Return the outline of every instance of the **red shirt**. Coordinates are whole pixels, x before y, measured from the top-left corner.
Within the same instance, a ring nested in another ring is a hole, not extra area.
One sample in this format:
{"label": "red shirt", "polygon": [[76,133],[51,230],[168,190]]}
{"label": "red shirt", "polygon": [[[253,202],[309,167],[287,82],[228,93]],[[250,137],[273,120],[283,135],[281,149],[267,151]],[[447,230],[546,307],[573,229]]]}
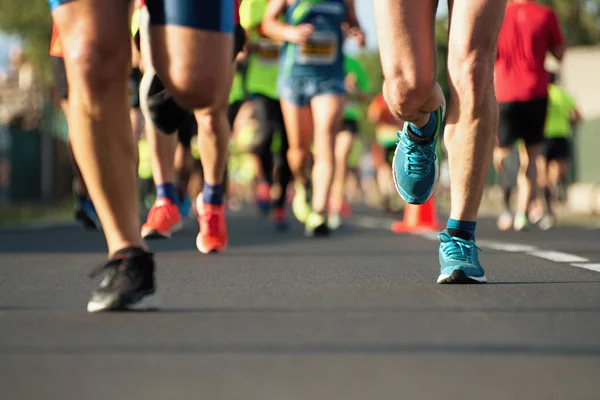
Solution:
{"label": "red shirt", "polygon": [[369,107],[369,115],[377,119],[376,123],[383,123],[391,125],[401,125],[401,122],[393,116],[387,105],[383,95],[381,93],[374,97]]}
{"label": "red shirt", "polygon": [[564,44],[564,38],[561,32],[557,16],[551,9],[543,5],[532,2],[522,3],[511,3],[507,6],[504,22],[499,35],[497,58],[495,64],[495,85],[496,95],[499,102],[529,101],[541,98],[547,97],[548,75],[544,67],[545,58],[549,50]]}
{"label": "red shirt", "polygon": [[234,0],[234,25],[239,25],[240,23],[240,16],[239,12],[241,0]]}
{"label": "red shirt", "polygon": [[63,57],[63,52],[62,43],[61,43],[56,25],[53,25],[51,40],[50,46],[49,55],[53,57]]}

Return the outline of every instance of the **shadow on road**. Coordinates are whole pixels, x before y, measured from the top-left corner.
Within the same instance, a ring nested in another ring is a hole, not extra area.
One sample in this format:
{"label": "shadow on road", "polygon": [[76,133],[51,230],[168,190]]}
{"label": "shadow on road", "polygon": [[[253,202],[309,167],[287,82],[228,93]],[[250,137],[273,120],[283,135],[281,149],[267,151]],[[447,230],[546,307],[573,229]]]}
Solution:
{"label": "shadow on road", "polygon": [[600,358],[600,346],[556,346],[521,344],[445,344],[417,343],[387,344],[373,344],[365,343],[349,344],[327,343],[303,344],[265,344],[261,343],[209,344],[172,344],[156,343],[152,344],[102,345],[60,345],[54,346],[32,345],[0,345],[0,354],[5,356],[12,355],[108,355],[112,354],[127,355],[159,354],[176,355],[206,355],[210,354],[251,355],[296,354],[319,355],[378,354],[387,355],[478,355],[497,356],[518,355],[539,356],[564,356],[588,358]]}
{"label": "shadow on road", "polygon": [[[0,254],[13,253],[33,254],[38,253],[99,253],[103,254],[107,251],[103,235],[99,232],[87,231],[73,225],[42,228],[25,230],[21,229],[0,231]],[[295,221],[291,221],[289,228],[284,231],[277,231],[268,219],[245,214],[231,214],[228,219],[229,241],[229,248],[253,247],[259,245],[267,245],[309,240],[303,236],[303,226]],[[184,229],[169,240],[153,240],[147,242],[152,251],[161,253],[168,252],[195,251],[195,239],[199,229],[196,221],[191,220],[186,222]],[[365,233],[361,229],[345,227],[334,235],[337,239]]]}

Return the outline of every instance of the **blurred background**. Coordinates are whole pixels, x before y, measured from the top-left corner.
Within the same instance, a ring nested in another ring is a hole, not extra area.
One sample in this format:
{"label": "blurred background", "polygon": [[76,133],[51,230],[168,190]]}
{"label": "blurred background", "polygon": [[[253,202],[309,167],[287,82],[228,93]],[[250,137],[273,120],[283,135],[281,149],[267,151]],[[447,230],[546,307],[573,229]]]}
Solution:
{"label": "blurred background", "polygon": [[[0,224],[27,218],[43,218],[49,213],[72,210],[71,169],[66,145],[67,129],[65,120],[60,111],[52,80],[48,52],[52,28],[47,0],[0,0]],[[561,76],[560,85],[574,97],[584,118],[575,135],[570,178],[570,189],[575,195],[570,197],[566,209],[576,213],[591,214],[600,212],[600,160],[600,80],[596,74],[600,69],[600,0],[548,0],[540,2],[550,5],[559,16],[568,45],[565,61],[560,65],[547,65]],[[381,75],[371,0],[356,0],[359,18],[367,35],[367,48],[361,50],[350,45],[346,50],[356,55],[363,63],[376,91],[381,87]],[[437,26],[437,41],[440,52],[439,65],[445,64],[447,28],[447,8],[443,1],[439,8]],[[360,154],[367,154],[374,139],[374,128],[366,118],[367,105],[362,105],[363,117],[360,121],[361,139]],[[486,194],[493,210],[495,189],[498,179],[490,164],[489,189]],[[440,67],[440,81],[447,92],[444,69]],[[442,189],[438,196],[445,196]]]}

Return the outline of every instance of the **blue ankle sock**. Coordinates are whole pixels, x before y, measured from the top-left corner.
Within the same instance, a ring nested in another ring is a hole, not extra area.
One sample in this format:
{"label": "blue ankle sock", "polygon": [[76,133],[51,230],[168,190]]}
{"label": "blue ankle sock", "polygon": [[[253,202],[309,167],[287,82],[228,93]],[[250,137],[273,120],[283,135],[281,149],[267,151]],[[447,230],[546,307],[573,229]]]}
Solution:
{"label": "blue ankle sock", "polygon": [[223,205],[223,195],[224,189],[222,184],[216,185],[212,185],[205,183],[203,189],[203,201],[205,204],[218,205]]}
{"label": "blue ankle sock", "polygon": [[461,220],[449,219],[447,223],[447,230],[450,235],[458,237],[467,240],[472,240],[475,238],[476,222],[474,221],[465,221]]}
{"label": "blue ankle sock", "polygon": [[165,184],[160,184],[156,186],[157,194],[157,198],[165,198],[170,200],[171,202],[176,203],[177,201],[177,192],[173,183],[163,183]]}
{"label": "blue ankle sock", "polygon": [[425,138],[430,138],[434,135],[437,123],[436,112],[432,112],[430,115],[430,118],[426,125],[420,128],[416,127],[413,123],[409,123],[410,130],[416,135]]}

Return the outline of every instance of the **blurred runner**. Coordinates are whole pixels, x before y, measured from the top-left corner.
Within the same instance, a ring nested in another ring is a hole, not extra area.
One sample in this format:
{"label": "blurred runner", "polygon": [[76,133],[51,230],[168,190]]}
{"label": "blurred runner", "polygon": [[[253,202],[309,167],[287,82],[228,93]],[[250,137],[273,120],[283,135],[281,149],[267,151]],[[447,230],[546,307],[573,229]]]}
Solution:
{"label": "blurred runner", "polygon": [[[63,43],[67,77],[70,84],[69,100],[69,126],[78,134],[72,136],[74,153],[101,221],[107,242],[110,260],[92,274],[105,276],[99,288],[94,291],[88,305],[89,312],[142,306],[155,292],[153,256],[147,250],[140,234],[139,205],[137,196],[136,145],[131,131],[126,94],[131,58],[129,15],[129,3],[121,0],[49,0],[51,9]],[[222,232],[225,224],[222,209],[222,180],[225,167],[229,128],[226,116],[227,97],[233,73],[231,59],[233,48],[233,5],[231,0],[207,0],[200,2],[181,0],[147,0],[151,26],[153,64],[169,91],[186,108],[193,110],[205,140],[201,149],[205,164],[205,194],[211,214],[207,225]]]}
{"label": "blurred runner", "polygon": [[[173,99],[156,73],[147,55],[150,54],[148,28],[148,15],[145,10],[142,14],[141,24],[142,28],[141,41],[144,57],[145,72],[142,85],[142,97],[149,127],[147,135],[152,157],[153,175],[157,193],[156,200],[148,215],[147,221],[142,227],[142,237],[147,238],[168,238],[182,227],[182,217],[186,217],[190,214],[191,208],[188,192],[190,173],[194,163],[190,148],[192,139],[198,132],[198,126],[195,116],[190,112],[180,107]],[[208,202],[204,195],[207,184],[204,180],[203,198],[199,202],[202,210],[206,210],[206,218],[203,213],[199,213],[200,231],[197,240],[198,248],[203,254],[222,250],[225,246],[227,238],[222,210],[210,210],[213,204],[203,205]],[[222,219],[223,224],[215,224],[210,228],[201,228],[210,217]],[[226,177],[223,177],[223,188],[215,199],[222,207]],[[234,42],[234,51],[238,51],[243,44]],[[202,138],[210,133],[204,132],[199,136]],[[232,106],[228,108],[228,120]],[[236,33],[235,42],[239,41]],[[170,135],[176,131],[178,135]]]}
{"label": "blurred runner", "polygon": [[[76,201],[74,217],[76,222],[84,228],[96,230],[100,228],[100,223],[93,204],[88,194],[86,185],[72,151],[71,138],[72,133],[69,128],[67,143],[73,176],[73,191],[76,197]],[[53,25],[50,49],[50,62],[54,78],[54,82],[60,101],[60,105],[67,122],[69,119],[69,110],[68,95],[69,91],[63,55],[63,50],[56,25]]]}
{"label": "blurred runner", "polygon": [[495,88],[500,110],[498,141],[494,156],[494,165],[501,174],[515,141],[522,138],[524,145],[519,147],[520,168],[517,180],[518,196],[517,207],[513,225],[514,229],[518,231],[530,229],[528,214],[532,201],[536,195],[536,162],[544,137],[544,132],[548,103],[548,74],[543,67],[547,53],[551,52],[559,62],[564,56],[565,44],[556,15],[550,8],[530,0],[513,0],[508,4],[504,21],[498,40],[498,54],[495,64]]}
{"label": "blurred runner", "polygon": [[[273,40],[263,35],[261,25],[266,9],[268,0],[244,0],[241,4],[240,12],[241,24],[246,30],[249,41],[247,47],[249,51],[248,66],[246,76],[246,88],[250,98],[254,104],[254,109],[258,125],[254,135],[254,139],[250,150],[255,157],[258,165],[257,172],[256,203],[259,209],[264,215],[268,215],[272,210],[274,225],[281,230],[287,226],[285,207],[287,188],[291,178],[291,172],[287,160],[288,142],[277,87],[277,79],[279,72],[279,44]],[[279,162],[275,163],[273,146],[276,139],[278,143]],[[278,189],[276,198],[271,198],[274,180],[276,176]]]}
{"label": "blurred runner", "polygon": [[[157,75],[150,57],[150,24],[148,10],[142,1],[140,7],[139,42],[142,62],[144,66],[144,74],[141,81],[140,94],[143,112],[146,122],[145,136],[152,168],[152,176],[156,193],[155,201],[148,214],[146,222],[142,225],[141,234],[144,239],[159,238],[168,238],[182,227],[182,219],[181,212],[178,206],[182,195],[176,188],[175,155],[178,144],[178,136],[189,137],[194,129],[195,120],[192,113],[171,113],[166,106],[177,107],[170,96],[166,96],[166,90]],[[178,131],[178,135],[166,135],[174,132]],[[178,128],[184,125],[184,130]]]}
{"label": "blurred runner", "polygon": [[392,211],[392,197],[395,193],[391,166],[398,139],[397,138],[397,132],[403,127],[403,122],[395,117],[388,108],[382,93],[379,93],[372,101],[368,110],[368,116],[370,121],[375,127],[376,138],[372,148],[376,171],[376,177],[379,190],[382,196],[382,207],[387,211]]}
{"label": "blurred runner", "polygon": [[556,217],[553,211],[552,204],[557,198],[558,188],[568,175],[570,166],[571,146],[571,138],[574,125],[579,124],[581,117],[574,99],[563,89],[556,84],[557,74],[550,73],[550,82],[548,90],[548,113],[545,128],[545,140],[542,147],[541,154],[538,158],[538,164],[539,184],[542,190],[543,198],[543,215],[538,223],[539,227],[544,230],[550,229],[556,224]]}
{"label": "blurred runner", "polygon": [[[519,173],[520,165],[519,157],[521,152],[525,151],[524,147],[525,145],[523,139],[517,139],[514,144],[508,156],[501,158],[498,157],[499,152],[495,149],[493,162],[498,175],[499,185],[502,191],[502,211],[497,220],[497,226],[499,230],[504,231],[513,230],[514,218],[511,205],[513,194],[517,186],[517,181]],[[531,212],[528,214],[531,216]]]}
{"label": "blurred runner", "polygon": [[[444,131],[444,138],[448,153],[450,178],[452,182],[450,218],[445,231],[438,235],[440,242],[439,254],[440,268],[438,283],[455,284],[486,282],[485,273],[478,259],[478,248],[475,243],[476,221],[492,150],[491,146],[497,124],[497,106],[493,89],[493,62],[496,55],[495,46],[503,17],[505,2],[500,0],[449,1],[449,35],[447,68],[452,100],[448,108],[448,123]],[[439,136],[444,127],[445,101],[441,87],[436,83],[437,73],[435,30],[435,18],[438,0],[376,0],[374,4],[378,38],[384,76],[384,95],[393,114],[407,122],[401,132],[393,161],[394,178],[398,192],[408,203],[423,204],[433,196],[439,176],[436,147]]]}
{"label": "blurred runner", "polygon": [[359,134],[359,120],[361,116],[360,103],[368,100],[368,94],[371,88],[367,73],[358,58],[345,54],[344,59],[345,83],[348,99],[344,109],[342,127],[335,137],[334,148],[335,166],[329,201],[328,222],[328,227],[334,231],[342,225],[342,212],[346,218],[350,212],[350,206],[345,196],[349,165],[349,156],[356,138]]}
{"label": "blurred runner", "polygon": [[[349,35],[356,38],[360,45],[364,45],[364,34],[359,26],[352,0],[270,0],[262,25],[263,33],[275,40],[284,42],[280,53],[279,90],[289,145],[288,161],[294,177],[295,193],[292,208],[297,219],[305,224],[305,235],[310,236],[329,235],[326,216],[329,196],[334,170],[334,139],[341,126],[343,108],[345,103],[344,66],[342,51],[343,37],[342,26],[347,22]],[[314,136],[314,164],[312,170],[312,191],[306,169]],[[285,14],[285,23],[279,20]]]}

